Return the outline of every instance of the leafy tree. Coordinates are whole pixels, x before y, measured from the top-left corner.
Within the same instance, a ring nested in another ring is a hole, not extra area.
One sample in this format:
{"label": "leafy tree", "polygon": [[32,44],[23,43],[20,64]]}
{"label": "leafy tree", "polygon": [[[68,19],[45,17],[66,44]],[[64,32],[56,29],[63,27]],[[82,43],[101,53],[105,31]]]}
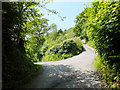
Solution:
{"label": "leafy tree", "polygon": [[[118,22],[119,18],[118,19],[119,15],[119,2],[108,2],[110,3],[104,2],[93,2],[91,6],[92,7],[88,7],[76,17],[77,21],[76,19],[76,24],[74,28],[74,32],[79,36],[79,35],[81,36],[83,35],[87,37],[88,36],[91,41],[93,41],[95,47],[98,51],[100,55],[105,54],[105,57],[107,54],[107,57],[111,55],[116,52],[116,55],[120,53],[117,52],[119,52],[118,50],[116,51],[113,50],[114,47],[114,50],[116,46],[115,47],[112,43],[114,42],[115,43],[114,40],[118,40],[119,36],[119,31],[118,33],[119,25],[119,20]],[[113,51],[114,52],[111,52],[109,51]],[[85,34],[82,33],[84,32]],[[116,45],[118,44],[115,44],[115,46]],[[114,35],[116,36],[113,36]],[[103,42],[105,43],[102,43]]]}
{"label": "leafy tree", "polygon": [[37,53],[37,57],[38,57],[40,61],[40,48],[44,41],[44,36],[47,32],[49,29],[47,21],[49,20],[44,18],[40,19],[37,18],[29,22],[27,22],[27,24],[23,27],[29,30],[28,34],[27,32],[29,44],[27,45],[26,46],[27,49],[32,49],[31,50],[31,52],[28,51],[30,50],[27,50],[27,53],[30,53],[28,54],[31,58],[32,60],[34,55],[34,58],[35,58],[34,54],[35,56],[35,53]]}
{"label": "leafy tree", "polygon": [[[34,20],[34,19],[39,21],[39,23],[43,23],[43,21],[47,22],[47,20],[45,19],[39,20],[35,18],[39,18],[43,15],[37,13],[38,11],[35,7],[39,5],[41,7],[45,6],[35,2],[5,2],[3,3],[2,4],[2,57],[3,61],[2,62],[3,76],[2,80],[3,88],[14,87],[18,87],[23,84],[25,83],[30,79],[31,75],[39,69],[37,68],[36,68],[30,60],[28,56],[27,57],[25,51],[26,49],[24,45],[27,44],[31,43],[26,39],[26,34],[28,33],[29,29],[24,28],[24,27],[28,21],[30,21]],[[44,39],[40,39],[41,37],[43,38],[42,33],[39,39],[38,36],[39,37],[38,33],[41,32],[39,33],[47,31],[45,29],[47,29],[46,25],[42,24],[43,26],[41,27],[45,27],[43,30],[43,28],[40,29],[41,31],[38,31],[37,27],[36,28],[37,32],[37,39],[35,39],[35,33],[34,31],[33,35],[34,34],[31,38],[33,38],[34,36],[34,40],[38,40],[40,43],[44,41],[45,40]],[[30,77],[25,77],[29,75]],[[45,0],[43,2],[44,4]],[[35,22],[36,25],[36,27],[37,25]],[[33,29],[32,27],[31,30]],[[47,1],[46,3],[48,3]],[[42,41],[40,40],[44,40]]]}
{"label": "leafy tree", "polygon": [[[2,51],[3,55],[2,53],[2,60],[3,58],[2,62],[3,76],[2,80],[3,88],[14,87],[18,87],[18,82],[21,85],[19,81],[24,77],[26,77],[23,75],[27,75],[27,73],[31,70],[29,69],[33,70],[30,68],[34,68],[33,64],[31,62],[24,54],[23,50],[21,50],[23,47],[24,49],[24,43],[20,44],[20,45],[21,49],[19,48],[18,48],[16,43],[17,41],[17,32],[19,29],[18,25],[20,22],[19,18],[17,18],[21,16],[20,15],[17,9],[16,10],[17,5],[16,3],[12,3],[11,1],[11,3],[7,2],[8,3],[4,2],[6,3],[2,3],[2,28],[3,26],[2,31],[2,47],[3,45]],[[24,68],[23,70],[20,68]]]}
{"label": "leafy tree", "polygon": [[120,35],[119,30],[119,6],[120,2],[108,2],[110,3],[104,2],[101,2],[97,3],[93,3],[92,5],[91,12],[90,16],[88,20],[89,24],[88,22],[88,35],[90,39],[94,42],[95,47],[100,55],[104,56],[105,55],[106,57],[114,55],[118,55],[119,53],[119,48],[118,50],[119,43],[116,44],[116,43],[119,39]]}
{"label": "leafy tree", "polygon": [[58,32],[58,34],[62,34],[63,33],[62,29],[59,29]]}
{"label": "leafy tree", "polygon": [[[34,18],[36,16],[41,16],[37,14],[37,10],[34,9],[36,8],[32,8],[36,5],[38,5],[38,3],[32,2],[34,3],[28,2],[17,2],[14,4],[17,4],[16,8],[20,15],[18,18],[19,18],[19,22],[21,22],[17,25],[18,27],[17,34],[18,32],[17,37],[17,43],[19,46],[20,42],[20,38],[24,38],[23,39],[25,38],[25,34],[24,36],[25,32],[23,33],[24,30],[22,28],[23,24],[26,23],[27,19],[30,17]],[[22,33],[24,34],[21,34]]]}
{"label": "leafy tree", "polygon": [[[79,16],[77,16],[76,24],[77,23],[74,29],[74,31],[80,35],[81,35],[83,30],[86,30],[89,40],[93,42],[94,47],[96,50],[98,54],[99,59],[98,59],[100,67],[98,70],[100,71],[105,80],[108,85],[111,85],[111,81],[113,83],[117,83],[116,87],[117,86],[118,87],[120,83],[119,80],[120,82],[119,74],[120,76],[120,71],[119,67],[120,63],[119,58],[120,60],[120,46],[119,48],[120,42],[120,24],[119,20],[120,22],[120,1],[116,1],[118,2],[93,2],[91,6],[91,7],[84,9],[87,11],[83,11]],[[87,15],[87,18],[83,17]],[[85,22],[84,24],[84,20],[85,18]]]}
{"label": "leafy tree", "polygon": [[57,31],[57,25],[54,23],[49,26],[49,28],[52,30],[50,31],[55,31],[53,30]]}
{"label": "leafy tree", "polygon": [[81,38],[83,38],[87,40],[88,40],[87,34],[86,30],[87,32],[87,27],[86,22],[89,16],[88,12],[89,8],[88,6],[86,9],[85,7],[85,10],[81,12],[77,17],[76,15],[76,22],[75,20],[76,24],[75,27],[73,29],[74,33],[75,31],[76,36],[81,36]]}

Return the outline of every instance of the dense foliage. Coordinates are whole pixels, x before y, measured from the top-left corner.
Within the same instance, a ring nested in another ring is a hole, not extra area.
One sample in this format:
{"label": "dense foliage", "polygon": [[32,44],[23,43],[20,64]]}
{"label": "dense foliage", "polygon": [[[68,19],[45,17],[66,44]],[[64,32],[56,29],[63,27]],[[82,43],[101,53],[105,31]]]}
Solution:
{"label": "dense foliage", "polygon": [[51,61],[62,60],[68,58],[69,58],[82,52],[83,50],[83,46],[81,41],[79,37],[75,37],[75,33],[74,35],[73,30],[72,28],[69,29],[65,31],[62,31],[61,29],[57,31],[54,31],[50,33],[45,37],[46,39],[41,50],[41,52],[42,56],[43,56],[41,60],[44,61]]}
{"label": "dense foliage", "polygon": [[42,45],[45,40],[44,38],[44,34],[49,30],[47,21],[49,20],[44,18],[39,19],[37,18],[33,20],[29,22],[28,21],[26,25],[24,25],[24,28],[28,29],[30,31],[25,35],[28,35],[26,38],[28,42],[27,41],[25,45],[27,56],[33,61],[38,59],[39,61],[40,59],[40,52],[39,54],[40,50],[40,49]]}
{"label": "dense foliage", "polygon": [[[74,29],[75,32],[77,33],[77,32],[81,33],[82,32],[86,33],[86,37],[88,37],[91,42],[92,42],[94,47],[96,50],[98,54],[98,56],[95,62],[97,62],[94,64],[98,64],[100,65],[97,65],[101,67],[97,68],[101,73],[105,80],[108,86],[115,86],[119,87],[120,82],[120,67],[119,69],[120,63],[120,46],[119,48],[120,42],[120,2],[93,2],[91,6],[91,7],[86,8],[83,12],[79,14],[80,15],[76,17],[77,21],[76,19],[76,26],[74,27],[79,29]],[[81,26],[82,24],[82,28]]]}
{"label": "dense foliage", "polygon": [[[2,3],[2,38],[2,57],[3,61],[2,62],[3,76],[2,80],[3,84],[3,88],[12,87],[18,87],[30,80],[32,76],[36,74],[36,71],[40,70],[41,66],[37,66],[33,64],[33,62],[38,61],[53,61],[65,59],[81,53],[83,50],[83,46],[81,42],[81,40],[82,39],[84,39],[91,42],[93,47],[95,48],[98,54],[94,61],[95,66],[97,70],[98,70],[105,80],[107,86],[114,87],[120,87],[120,47],[119,48],[120,42],[120,2],[93,2],[90,7],[88,7],[83,11],[76,18],[76,24],[74,28],[71,28],[67,30],[57,30],[57,28],[56,24],[48,25],[48,19],[44,18],[42,18],[43,14],[39,14],[38,12],[38,8],[37,7],[41,8],[45,6],[45,4],[47,4],[49,0],[45,0],[42,2],[37,2],[39,3],[33,2],[10,2]],[[53,11],[53,13],[57,13],[55,12]],[[48,10],[51,11],[52,13],[52,10]],[[80,39],[79,36],[82,38]]]}
{"label": "dense foliage", "polygon": [[[33,62],[36,61],[40,61],[42,56],[43,56],[48,49],[52,46],[55,45],[54,40],[56,40],[59,35],[61,39],[57,41],[57,43],[61,42],[64,39],[62,38],[61,38],[64,34],[62,30],[57,31],[57,28],[55,23],[48,25],[48,19],[41,17],[45,14],[39,13],[38,13],[41,8],[45,8],[48,12],[50,12],[54,14],[59,14],[55,11],[53,11],[49,9],[46,9],[45,6],[50,0],[43,0],[45,1],[33,2],[6,2],[2,3],[2,55],[3,63],[2,61],[3,71],[3,76],[2,80],[3,88],[14,87],[14,88],[19,87],[24,84],[30,81],[37,72],[38,71],[42,69],[42,67],[38,65],[34,65]],[[52,30],[55,37],[50,36],[51,35],[47,32]],[[48,44],[44,44],[49,41],[47,40],[51,40],[52,44],[48,45]],[[60,18],[64,19],[59,15]],[[43,46],[45,45],[45,49]],[[69,37],[65,36],[67,37],[66,39]]]}
{"label": "dense foliage", "polygon": [[76,24],[74,28],[73,29],[74,33],[75,31],[76,36],[80,36],[81,38],[82,39],[86,39],[84,40],[88,41],[87,32],[86,30],[88,26],[87,26],[86,22],[88,17],[90,16],[86,14],[88,13],[86,13],[89,8],[88,6],[86,9],[85,7],[85,10],[80,13],[79,16],[76,16],[76,21],[75,22]]}
{"label": "dense foliage", "polygon": [[69,29],[64,31],[61,30],[61,29],[57,31],[55,30],[54,30],[50,33],[48,33],[45,37],[45,41],[42,48],[48,47],[49,48],[56,44],[58,44],[67,39],[73,38],[75,35],[72,28]]}
{"label": "dense foliage", "polygon": [[[27,56],[27,48],[25,47],[28,43],[30,44],[28,40],[25,39],[25,38],[27,34],[30,30],[25,27],[27,25],[28,21],[32,23],[33,19],[35,20],[41,17],[43,15],[36,12],[38,12],[35,7],[36,6],[41,4],[34,2],[3,2],[2,5],[2,70],[3,68],[2,77],[2,82],[3,88],[14,87],[14,88],[19,87],[27,82],[29,82],[33,77],[36,73],[37,71],[41,70],[41,66],[34,65],[30,60],[31,58]],[[44,2],[40,2],[43,3],[47,3],[45,0]],[[35,34],[34,32],[31,33]],[[37,27],[37,26],[38,25],[34,26]],[[33,27],[32,29],[34,30]]]}

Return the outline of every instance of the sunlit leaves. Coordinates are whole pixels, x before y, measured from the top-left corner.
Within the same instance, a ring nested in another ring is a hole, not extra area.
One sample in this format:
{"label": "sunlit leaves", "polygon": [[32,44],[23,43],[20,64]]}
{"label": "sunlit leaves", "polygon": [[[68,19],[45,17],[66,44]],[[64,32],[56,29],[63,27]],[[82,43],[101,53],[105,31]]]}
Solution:
{"label": "sunlit leaves", "polygon": [[[82,31],[86,29],[87,33],[87,35],[89,38],[89,40],[93,41],[94,46],[100,55],[101,55],[105,54],[105,56],[114,55],[115,53],[117,54],[119,53],[117,48],[114,48],[120,45],[115,43],[115,39],[120,38],[120,34],[119,31],[120,25],[119,27],[120,23],[119,24],[120,17],[119,19],[120,15],[119,16],[120,8],[120,2],[93,2],[91,6],[92,7],[87,8],[76,17],[77,21],[76,19],[76,24],[74,30],[74,31],[80,35],[84,35],[82,33]],[[83,16],[86,16],[87,14],[87,18]],[[87,27],[84,26],[87,25]],[[115,50],[114,51],[114,52],[111,51]],[[85,18],[85,22],[84,20]],[[102,54],[101,53],[102,51]]]}

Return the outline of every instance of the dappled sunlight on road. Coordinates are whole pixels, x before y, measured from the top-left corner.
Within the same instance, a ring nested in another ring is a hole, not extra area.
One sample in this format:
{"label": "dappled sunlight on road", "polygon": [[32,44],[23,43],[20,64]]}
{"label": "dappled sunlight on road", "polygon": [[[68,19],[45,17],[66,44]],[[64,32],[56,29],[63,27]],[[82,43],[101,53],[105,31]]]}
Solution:
{"label": "dappled sunlight on road", "polygon": [[101,83],[101,81],[98,76],[97,72],[93,69],[93,65],[92,63],[94,59],[95,56],[94,49],[93,49],[85,44],[83,44],[85,49],[85,51],[81,53],[81,54],[68,59],[63,60],[54,62],[49,62],[35,63],[37,64],[41,64],[43,65],[43,69],[42,73],[39,74],[33,81],[33,82],[25,86],[25,87],[30,88],[98,88],[102,87],[100,83]]}
{"label": "dappled sunlight on road", "polygon": [[101,87],[100,82],[98,76],[99,75],[95,72],[91,71],[83,71],[85,72],[79,71],[81,70],[75,71],[75,70],[70,67],[72,66],[57,65],[51,65],[53,66],[48,66],[50,70],[49,75],[50,79],[54,80],[51,82],[53,83],[51,83],[49,88],[54,88],[52,87],[61,88],[87,88],[91,87],[92,88],[96,88]]}

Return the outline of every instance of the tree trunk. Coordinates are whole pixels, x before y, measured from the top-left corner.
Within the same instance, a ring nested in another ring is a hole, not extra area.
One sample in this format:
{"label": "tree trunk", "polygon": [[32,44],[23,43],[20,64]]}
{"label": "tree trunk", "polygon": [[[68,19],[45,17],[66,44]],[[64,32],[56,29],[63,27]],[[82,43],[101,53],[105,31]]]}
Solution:
{"label": "tree trunk", "polygon": [[18,33],[18,38],[17,45],[21,44],[20,43],[20,37],[21,39],[20,35],[22,30],[23,20],[23,16],[22,18],[23,12],[23,2],[21,2],[21,7],[19,8],[20,16],[20,21]]}

